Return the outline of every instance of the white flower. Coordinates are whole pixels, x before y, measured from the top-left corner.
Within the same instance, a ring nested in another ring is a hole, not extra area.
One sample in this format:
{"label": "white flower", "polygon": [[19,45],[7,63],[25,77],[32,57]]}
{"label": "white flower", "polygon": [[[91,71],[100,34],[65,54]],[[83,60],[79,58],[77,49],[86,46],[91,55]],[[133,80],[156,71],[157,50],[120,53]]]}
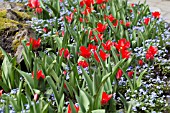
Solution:
{"label": "white flower", "polygon": [[146,110],[146,107],[142,107],[142,110]]}

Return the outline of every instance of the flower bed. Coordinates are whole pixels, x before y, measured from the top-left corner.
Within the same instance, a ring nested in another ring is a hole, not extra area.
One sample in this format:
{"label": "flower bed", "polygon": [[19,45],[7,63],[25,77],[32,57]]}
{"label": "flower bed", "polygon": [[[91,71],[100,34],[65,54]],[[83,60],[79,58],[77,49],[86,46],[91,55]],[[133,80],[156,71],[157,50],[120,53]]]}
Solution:
{"label": "flower bed", "polygon": [[170,90],[170,84],[169,80],[170,70],[170,34],[168,24],[160,18],[160,12],[150,12],[148,5],[144,4],[128,4],[126,0],[84,0],[80,1],[76,0],[50,0],[46,2],[35,0],[29,0],[27,9],[35,14],[31,21],[27,21],[36,32],[36,37],[30,37],[29,41],[23,40],[22,44],[23,48],[22,53],[23,60],[19,65],[16,61],[16,58],[9,55],[1,48],[4,57],[1,68],[2,70],[0,82],[1,89],[0,94],[0,107],[2,112],[31,112],[44,113],[48,112],[67,113],[131,113],[145,113],[170,112],[169,106]]}

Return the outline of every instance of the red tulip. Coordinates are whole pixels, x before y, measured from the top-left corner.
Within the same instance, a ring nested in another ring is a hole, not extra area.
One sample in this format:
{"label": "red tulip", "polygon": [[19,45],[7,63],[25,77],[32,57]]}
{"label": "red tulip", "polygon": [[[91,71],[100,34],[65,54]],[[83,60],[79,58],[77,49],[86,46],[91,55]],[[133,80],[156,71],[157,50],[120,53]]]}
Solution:
{"label": "red tulip", "polygon": [[105,92],[102,93],[101,105],[106,105],[111,98],[112,98],[112,94],[109,95]]}
{"label": "red tulip", "polygon": [[29,46],[30,46],[31,43],[32,47],[34,50],[39,48],[40,47],[41,39],[39,37],[38,40],[36,40],[32,38],[31,37],[29,43],[28,41],[26,45]]}
{"label": "red tulip", "polygon": [[114,27],[117,27],[118,25],[118,20],[116,19],[113,24]]}
{"label": "red tulip", "polygon": [[44,27],[43,30],[45,33],[48,33],[48,28],[46,27]]}
{"label": "red tulip", "polygon": [[157,53],[158,49],[156,47],[150,46],[148,50],[147,49],[146,58],[148,60],[152,59],[150,60],[154,59],[154,55]]}
{"label": "red tulip", "polygon": [[71,23],[72,22],[74,13],[72,13],[68,16],[65,16],[66,20],[67,18],[68,23]]}
{"label": "red tulip", "polygon": [[65,82],[64,84],[64,88],[67,89],[67,86]]}
{"label": "red tulip", "polygon": [[88,45],[88,49],[89,49],[93,51],[97,50],[97,46],[93,45],[94,44],[90,44]]}
{"label": "red tulip", "polygon": [[105,25],[99,22],[97,25],[97,26],[96,30],[101,33],[102,33],[106,30],[107,26],[108,25]]}
{"label": "red tulip", "polygon": [[83,18],[79,18],[79,21],[82,22],[84,21]]}
{"label": "red tulip", "polygon": [[110,20],[110,22],[114,21],[115,19],[111,13],[108,17],[107,15],[104,16],[105,20],[108,19]]}
{"label": "red tulip", "polygon": [[129,55],[132,53],[127,50],[123,49],[120,51],[123,59],[125,59],[123,58],[127,59],[131,56]]}
{"label": "red tulip", "polygon": [[[62,56],[62,54],[64,54],[64,58],[66,58],[69,59],[70,58],[70,54],[68,49],[61,48],[59,51],[59,55]],[[64,52],[64,53],[63,53]]]}
{"label": "red tulip", "polygon": [[100,49],[99,54],[103,61],[105,61],[110,55],[105,53],[102,49],[101,51]]}
{"label": "red tulip", "polygon": [[160,18],[160,12],[156,11],[154,12],[152,12],[152,16],[155,18]]}
{"label": "red tulip", "polygon": [[35,12],[39,14],[41,14],[43,10],[43,9],[39,7],[35,9]]}
{"label": "red tulip", "polygon": [[67,73],[66,69],[65,71],[64,69],[63,74],[66,75]]}
{"label": "red tulip", "polygon": [[78,64],[78,66],[82,66],[84,68],[88,67],[88,63],[85,61],[79,61]]}
{"label": "red tulip", "polygon": [[147,25],[148,25],[149,21],[150,23],[150,18],[145,18],[144,20],[144,24]]}
{"label": "red tulip", "polygon": [[134,7],[135,6],[133,2],[131,5],[131,7]]}
{"label": "red tulip", "polygon": [[0,98],[2,96],[3,90],[0,90]]}
{"label": "red tulip", "polygon": [[126,22],[125,26],[128,27],[130,27],[131,23],[132,22]]}
{"label": "red tulip", "polygon": [[[102,41],[103,37],[103,34],[98,34],[98,38]],[[95,38],[90,38],[90,39],[95,41],[98,42],[98,40],[96,36],[93,37]]]}
{"label": "red tulip", "polygon": [[78,9],[74,8],[73,12],[77,12],[77,10]]}
{"label": "red tulip", "polygon": [[[68,112],[66,113],[72,113],[70,103],[68,106]],[[74,105],[75,109],[76,109],[76,113],[78,113],[79,109],[79,106]]]}
{"label": "red tulip", "polygon": [[108,40],[106,43],[102,43],[103,48],[108,51],[112,50],[111,49],[112,44],[113,45],[112,41]]}
{"label": "red tulip", "polygon": [[84,1],[80,1],[80,5],[82,8],[85,4]]}
{"label": "red tulip", "polygon": [[130,71],[129,70],[128,75],[131,79],[134,73],[133,71]]}
{"label": "red tulip", "polygon": [[28,6],[31,8],[39,8],[40,6],[40,4],[38,0],[28,0]]}
{"label": "red tulip", "polygon": [[132,9],[129,10],[131,14],[133,11]]}
{"label": "red tulip", "polygon": [[87,15],[92,12],[93,8],[85,6],[87,7],[85,9],[82,13],[83,15]]}
{"label": "red tulip", "polygon": [[[45,76],[42,72],[42,70],[38,70],[36,74],[37,78],[38,81],[40,78],[44,79],[45,77]],[[32,72],[32,78],[34,78],[34,72]]]}
{"label": "red tulip", "polygon": [[[93,32],[94,31],[90,30],[88,38],[89,37],[90,38],[93,34]],[[88,31],[85,32],[88,33]]]}
{"label": "red tulip", "polygon": [[123,73],[124,72],[120,69],[118,69],[118,71],[116,75],[116,78],[119,79],[122,77]]}
{"label": "red tulip", "polygon": [[34,96],[34,100],[37,101],[39,97],[37,93],[35,93]]}
{"label": "red tulip", "polygon": [[130,46],[130,42],[128,41],[124,38],[121,39],[117,42],[119,43],[114,43],[114,45],[118,51],[128,49]]}
{"label": "red tulip", "polygon": [[141,60],[138,60],[138,63],[141,67],[143,64],[143,60],[139,59]]}
{"label": "red tulip", "polygon": [[[110,55],[105,53],[104,51],[100,50],[99,53],[99,55],[104,62]],[[100,62],[100,60],[95,50],[94,52],[94,56],[96,60],[96,61]]]}
{"label": "red tulip", "polygon": [[61,32],[62,36],[63,38],[65,33],[64,31],[63,31]]}
{"label": "red tulip", "polygon": [[124,22],[123,20],[122,20],[120,20],[120,24],[122,24],[123,26]]}
{"label": "red tulip", "polygon": [[82,8],[85,4],[87,7],[92,7],[90,6],[94,4],[94,0],[83,0],[80,2],[80,5]]}
{"label": "red tulip", "polygon": [[79,52],[80,56],[83,56],[85,58],[90,58],[91,54],[91,53],[90,49],[85,47],[86,46],[80,46],[79,50],[80,48],[80,54]]}
{"label": "red tulip", "polygon": [[105,3],[100,6],[101,9],[105,9],[106,8],[106,4]]}
{"label": "red tulip", "polygon": [[105,2],[108,2],[108,0],[96,0],[97,5],[98,4],[101,4]]}

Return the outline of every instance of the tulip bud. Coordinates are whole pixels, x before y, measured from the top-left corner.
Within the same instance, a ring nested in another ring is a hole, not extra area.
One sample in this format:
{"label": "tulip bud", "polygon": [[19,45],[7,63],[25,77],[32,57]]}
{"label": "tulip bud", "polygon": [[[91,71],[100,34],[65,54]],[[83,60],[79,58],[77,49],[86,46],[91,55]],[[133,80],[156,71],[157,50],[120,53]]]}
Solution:
{"label": "tulip bud", "polygon": [[39,97],[38,94],[34,94],[34,100],[37,101]]}
{"label": "tulip bud", "polygon": [[3,90],[0,90],[0,98],[2,96]]}
{"label": "tulip bud", "polygon": [[141,67],[143,65],[143,61],[140,59],[139,61],[138,59],[138,63]]}

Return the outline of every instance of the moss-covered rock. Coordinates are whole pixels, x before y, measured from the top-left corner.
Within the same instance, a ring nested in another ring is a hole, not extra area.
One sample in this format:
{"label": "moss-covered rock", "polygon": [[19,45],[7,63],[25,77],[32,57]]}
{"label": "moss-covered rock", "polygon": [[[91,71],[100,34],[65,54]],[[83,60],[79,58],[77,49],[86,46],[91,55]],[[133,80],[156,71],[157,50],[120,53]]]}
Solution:
{"label": "moss-covered rock", "polygon": [[[21,41],[24,39],[27,39],[29,37],[30,33],[29,31],[31,30],[29,26],[30,25],[27,25],[25,21],[31,19],[31,16],[25,12],[23,12],[25,7],[23,4],[14,3],[6,2],[2,2],[4,3],[0,3],[0,46],[8,53],[12,55],[14,55],[17,50],[18,46],[21,45]],[[0,54],[0,59],[4,58],[3,57],[1,51]],[[32,30],[31,32],[33,32]]]}

